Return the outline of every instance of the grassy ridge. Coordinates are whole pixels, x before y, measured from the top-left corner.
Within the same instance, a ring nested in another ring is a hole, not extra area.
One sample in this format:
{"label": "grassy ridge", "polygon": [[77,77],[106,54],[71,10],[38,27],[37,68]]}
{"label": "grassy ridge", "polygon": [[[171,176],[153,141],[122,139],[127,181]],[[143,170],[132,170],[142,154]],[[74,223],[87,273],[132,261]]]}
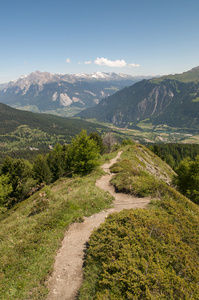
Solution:
{"label": "grassy ridge", "polygon": [[112,178],[111,183],[115,188],[118,192],[123,192],[134,195],[140,197],[151,196],[155,197],[159,197],[164,194],[167,188],[166,183],[170,183],[172,177],[174,173],[163,161],[149,151],[148,149],[141,145],[135,145],[133,146],[127,147],[126,151],[123,152],[122,156],[123,160],[114,164],[111,168],[111,172],[116,173],[116,175]]}
{"label": "grassy ridge", "polygon": [[180,74],[170,75],[163,76],[159,78],[151,79],[152,82],[157,82],[157,83],[161,82],[165,79],[177,80],[178,81],[186,83],[189,82],[198,82],[199,80],[199,67],[197,67],[190,70],[191,71],[184,72]]}
{"label": "grassy ridge", "polygon": [[52,185],[48,186],[28,199],[22,202],[9,211],[6,216],[4,216],[0,222],[0,254],[0,289],[1,299],[45,299],[47,292],[45,281],[52,269],[54,257],[68,226],[75,221],[80,222],[83,220],[83,216],[88,216],[105,208],[109,207],[112,201],[112,197],[95,186],[95,181],[103,174],[102,170],[98,169],[86,177],[62,178]]}
{"label": "grassy ridge", "polygon": [[[157,158],[143,147],[133,146],[123,153],[123,160],[112,167],[112,171],[117,172],[113,182],[117,189],[133,194],[143,193],[147,195],[158,196],[159,200],[152,201],[148,209],[126,210],[109,216],[105,223],[95,230],[90,239],[86,262],[85,279],[78,299],[119,299],[199,299],[199,293],[199,224],[199,207],[176,191],[162,180],[158,180],[153,168],[147,170],[146,160],[149,162],[149,155],[153,166],[153,164],[157,166]],[[163,174],[170,174],[170,169],[166,167],[166,163],[159,167]],[[149,187],[155,184],[155,190]],[[145,173],[141,170],[145,166]],[[142,157],[146,158],[144,163]]]}
{"label": "grassy ridge", "polygon": [[[114,184],[118,190],[121,184],[125,191],[136,194],[132,187],[136,176],[140,177],[140,183],[137,187],[143,187],[149,178],[150,183],[156,182],[156,190],[150,189],[150,184],[145,191],[146,195],[158,196],[159,200],[152,201],[149,209],[125,210],[120,213],[109,216],[106,222],[97,230],[92,235],[86,261],[85,280],[79,295],[79,299],[184,299],[199,299],[199,262],[198,258],[199,250],[199,208],[168,185],[164,183],[165,179],[169,183],[173,173],[171,169],[148,149],[140,145],[126,146],[122,156],[122,160],[112,167],[112,171],[117,172]],[[0,289],[1,299],[34,299],[45,299],[48,292],[46,286],[46,280],[51,272],[55,254],[60,245],[66,230],[71,223],[82,221],[84,216],[88,216],[109,206],[113,200],[111,196],[95,186],[95,182],[103,173],[101,169],[97,169],[85,177],[63,178],[52,184],[16,206],[0,219],[0,229]],[[101,158],[101,165],[109,157],[105,156]]]}
{"label": "grassy ridge", "polygon": [[111,215],[99,229],[95,231],[90,240],[90,246],[87,255],[85,274],[85,281],[82,287],[79,299],[177,299],[198,299],[199,295],[199,288],[198,284],[199,276],[199,264],[198,260],[199,242],[199,230],[198,226],[199,216],[199,212],[198,208],[178,194],[173,194],[174,198],[170,197],[166,197],[159,202],[153,203],[151,209],[147,210],[138,209],[136,210],[127,210]]}

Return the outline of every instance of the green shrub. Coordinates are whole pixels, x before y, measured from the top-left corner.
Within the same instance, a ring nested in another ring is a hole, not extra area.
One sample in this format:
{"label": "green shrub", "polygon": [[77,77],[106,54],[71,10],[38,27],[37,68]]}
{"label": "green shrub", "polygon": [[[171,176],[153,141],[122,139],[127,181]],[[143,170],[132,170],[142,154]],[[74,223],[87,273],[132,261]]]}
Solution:
{"label": "green shrub", "polygon": [[37,181],[40,184],[46,182],[44,183],[49,184],[51,182],[52,178],[52,174],[48,165],[47,161],[45,157],[41,155],[38,155],[34,163],[33,168],[34,177]]}
{"label": "green shrub", "polygon": [[199,204],[199,156],[198,154],[195,161],[190,160],[189,158],[187,159],[182,160],[178,167],[176,171],[178,175],[174,178],[174,182],[177,186],[178,190],[184,195],[197,204]]}
{"label": "green shrub", "polygon": [[133,145],[136,143],[129,139],[124,139],[121,144],[122,146]]}
{"label": "green shrub", "polygon": [[[192,205],[189,205],[188,200],[184,199],[178,203],[171,198],[165,197],[162,202],[159,200],[157,206],[154,206],[152,210],[124,210],[120,213],[116,213],[109,216],[104,224],[94,232],[90,239],[87,255],[85,271],[85,280],[80,292],[80,299],[145,299],[199,299],[199,262],[198,258],[199,250],[199,229],[198,225],[199,217],[199,210]],[[193,213],[188,212],[191,207]]]}
{"label": "green shrub", "polygon": [[121,192],[128,193],[139,197],[152,196],[159,197],[164,193],[167,188],[166,184],[162,181],[156,179],[156,178],[145,171],[143,171],[135,167],[131,161],[127,159],[126,159],[114,164],[111,168],[111,172],[117,173],[111,180],[111,184],[115,186],[116,191]]}
{"label": "green shrub", "polygon": [[[13,189],[11,183],[9,183],[9,177],[6,175],[1,175],[0,178],[0,207],[2,207],[6,206],[8,197],[11,193]],[[0,210],[3,212],[4,210],[5,209]]]}
{"label": "green shrub", "polygon": [[[80,291],[79,300],[90,299],[99,300],[103,299],[118,300],[126,299],[145,300],[151,299],[155,300],[164,299],[174,300],[183,299],[199,299],[199,207],[161,180],[158,180],[157,174],[162,174],[169,177],[172,173],[167,165],[163,162],[155,177],[153,173],[161,160],[141,146],[127,147],[122,155],[123,159],[112,166],[111,171],[115,173],[111,181],[117,190],[139,196],[154,196],[160,199],[152,200],[149,209],[123,210],[122,212],[109,215],[104,224],[94,231],[90,239],[85,265],[84,274],[85,279]],[[145,171],[147,166],[151,173]]]}
{"label": "green shrub", "polygon": [[87,174],[91,172],[98,164],[99,152],[99,148],[95,140],[86,135],[87,134],[86,130],[82,130],[80,134],[75,137],[77,138],[72,139],[71,145],[68,148],[68,161],[69,167],[74,173],[79,174]]}
{"label": "green shrub", "polygon": [[7,176],[9,180],[8,179],[8,184],[12,187],[12,191],[9,194],[7,198],[6,205],[9,207],[11,207],[17,203],[20,202],[29,196],[30,191],[36,186],[36,180],[33,179],[33,175],[32,164],[29,162],[25,160],[21,159],[14,159],[10,157],[7,156],[4,161],[1,170],[1,174]]}

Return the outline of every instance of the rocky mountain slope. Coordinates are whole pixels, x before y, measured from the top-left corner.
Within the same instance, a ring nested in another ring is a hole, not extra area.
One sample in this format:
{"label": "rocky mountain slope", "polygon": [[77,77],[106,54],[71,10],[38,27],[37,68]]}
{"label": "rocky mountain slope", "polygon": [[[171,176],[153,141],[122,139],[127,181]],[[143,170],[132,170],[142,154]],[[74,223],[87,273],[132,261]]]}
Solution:
{"label": "rocky mountain slope", "polygon": [[143,80],[112,95],[104,99],[96,106],[81,112],[79,116],[83,118],[95,118],[100,121],[105,122],[109,122],[119,126],[128,126],[133,123],[134,124],[147,119],[148,122],[152,122],[154,125],[163,124],[174,127],[191,128],[199,128],[199,66],[187,72],[181,74],[166,76],[159,78],[155,78],[147,80]]}
{"label": "rocky mountain slope", "polygon": [[7,104],[14,107],[38,112],[50,112],[58,110],[61,114],[61,109],[66,110],[66,108],[78,108],[80,109],[95,106],[103,98],[113,94],[117,91],[142,79],[142,77],[134,77],[125,74],[107,73],[103,73],[99,72],[91,74],[77,74],[71,75],[53,74],[46,72],[35,71],[37,72],[32,73],[27,76],[23,76],[16,80],[0,86],[0,102]]}

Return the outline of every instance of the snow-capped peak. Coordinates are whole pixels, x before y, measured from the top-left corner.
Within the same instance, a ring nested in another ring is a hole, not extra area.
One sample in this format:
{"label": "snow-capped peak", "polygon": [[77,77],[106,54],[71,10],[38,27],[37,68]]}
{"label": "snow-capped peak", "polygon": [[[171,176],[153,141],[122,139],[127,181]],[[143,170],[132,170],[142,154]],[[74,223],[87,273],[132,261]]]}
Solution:
{"label": "snow-capped peak", "polygon": [[6,88],[11,87],[17,86],[19,89],[23,90],[24,95],[31,85],[38,85],[40,91],[43,87],[43,85],[48,83],[55,82],[59,82],[63,81],[67,82],[72,83],[79,81],[88,81],[92,80],[109,81],[113,80],[115,81],[127,79],[132,79],[133,81],[133,77],[129,75],[123,74],[110,73],[102,72],[99,71],[94,73],[89,74],[85,73],[73,74],[54,74],[47,72],[42,72],[38,70],[27,75],[23,75],[18,79],[14,81],[11,81],[8,83]]}

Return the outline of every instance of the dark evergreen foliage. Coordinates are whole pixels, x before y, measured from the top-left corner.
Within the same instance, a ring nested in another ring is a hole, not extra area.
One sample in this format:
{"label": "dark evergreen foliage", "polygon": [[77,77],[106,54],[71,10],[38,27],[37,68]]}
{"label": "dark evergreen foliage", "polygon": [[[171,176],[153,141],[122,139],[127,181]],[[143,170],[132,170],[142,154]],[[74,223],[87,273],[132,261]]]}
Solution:
{"label": "dark evergreen foliage", "polygon": [[155,154],[168,163],[171,167],[175,169],[183,159],[188,157],[192,160],[194,160],[199,153],[199,145],[197,144],[158,144],[154,145],[150,145],[148,146],[150,150],[154,152]]}
{"label": "dark evergreen foliage", "polygon": [[[49,140],[54,139],[56,135],[59,143],[60,135],[62,141],[69,143],[72,137],[75,137],[83,128],[87,130],[88,133],[94,132],[99,130],[106,131],[106,126],[98,125],[84,121],[79,119],[59,117],[54,115],[42,114],[38,114],[30,112],[18,110],[10,107],[4,104],[0,103],[0,129],[1,141],[3,141],[3,137],[9,139],[13,139],[13,138],[17,139],[17,136],[10,136],[8,135],[16,130],[19,126],[26,125],[31,129],[38,129],[43,132],[47,134]],[[25,146],[31,146],[30,144]]]}
{"label": "dark evergreen foliage", "polygon": [[99,148],[100,155],[101,154],[103,154],[106,148],[103,142],[103,140],[101,136],[96,132],[92,133],[90,133],[89,138],[94,140]]}
{"label": "dark evergreen foliage", "polygon": [[36,158],[39,154],[44,155],[45,155],[50,152],[50,148],[49,150],[45,149],[41,150],[33,150],[27,149],[25,150],[16,150],[5,152],[0,152],[0,165],[2,165],[5,158],[8,156],[14,159],[23,159],[27,160],[32,163],[34,162]]}
{"label": "dark evergreen foliage", "polygon": [[68,160],[69,166],[71,171],[78,174],[87,174],[91,172],[98,164],[99,152],[99,148],[95,140],[87,136],[87,132],[83,129],[80,134],[75,137],[77,138],[72,139],[71,145],[69,146],[68,151]]}
{"label": "dark evergreen foliage", "polygon": [[22,159],[17,159],[7,156],[2,163],[0,181],[0,207],[5,206],[9,208],[26,198],[39,189],[45,184],[49,184],[56,181],[56,180],[65,175],[78,174],[84,175],[90,173],[98,164],[99,152],[103,150],[102,138],[96,132],[88,136],[86,130],[82,130],[80,134],[73,138],[71,145],[65,145],[57,144],[46,156],[39,154],[32,164],[26,160]]}
{"label": "dark evergreen foliage", "polygon": [[23,200],[28,196],[31,194],[31,190],[36,187],[36,182],[33,178],[33,176],[32,165],[27,161],[19,159],[13,159],[10,157],[6,157],[3,163],[1,170],[1,175],[5,175],[9,178],[8,183],[11,187],[12,185],[12,190],[9,194],[7,200],[6,206],[11,207],[18,202],[22,201]]}
{"label": "dark evergreen foliage", "polygon": [[194,202],[199,205],[199,155],[198,155],[195,160],[196,161],[193,161],[189,159],[184,159],[180,164],[176,171],[178,175],[174,178],[174,182],[177,186],[178,190],[184,195]]}
{"label": "dark evergreen foliage", "polygon": [[64,175],[65,175],[68,173],[69,169],[67,163],[68,163],[67,158],[67,152],[68,146],[64,145],[62,146],[59,144],[57,144],[52,151],[49,152],[46,157],[48,165],[50,169],[52,176],[52,178],[53,182]]}
{"label": "dark evergreen foliage", "polygon": [[43,155],[38,155],[33,165],[33,176],[37,181],[39,184],[44,183],[49,184],[51,182],[52,178],[52,174],[50,170],[49,166],[47,162],[46,157],[42,156]]}

